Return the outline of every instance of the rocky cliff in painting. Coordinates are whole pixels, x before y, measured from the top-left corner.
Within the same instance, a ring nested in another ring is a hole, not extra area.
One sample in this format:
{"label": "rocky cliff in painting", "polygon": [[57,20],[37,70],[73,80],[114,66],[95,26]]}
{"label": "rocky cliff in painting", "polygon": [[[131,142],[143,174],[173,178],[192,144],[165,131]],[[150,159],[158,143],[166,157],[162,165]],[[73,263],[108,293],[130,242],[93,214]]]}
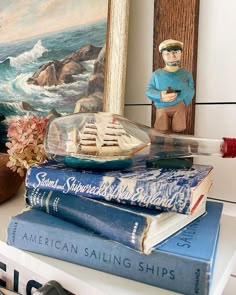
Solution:
{"label": "rocky cliff in painting", "polygon": [[33,75],[27,81],[27,83],[43,87],[47,86],[48,87],[55,86],[72,83],[76,82],[75,76],[78,76],[86,71],[85,65],[84,67],[83,62],[95,60],[92,74],[88,77],[87,86],[82,97],[79,97],[74,110],[76,112],[98,111],[102,110],[103,101],[104,83],[104,79],[105,57],[106,47],[97,47],[90,44],[82,46],[79,50],[74,52],[62,60],[54,60],[50,61],[45,64],[41,65]]}

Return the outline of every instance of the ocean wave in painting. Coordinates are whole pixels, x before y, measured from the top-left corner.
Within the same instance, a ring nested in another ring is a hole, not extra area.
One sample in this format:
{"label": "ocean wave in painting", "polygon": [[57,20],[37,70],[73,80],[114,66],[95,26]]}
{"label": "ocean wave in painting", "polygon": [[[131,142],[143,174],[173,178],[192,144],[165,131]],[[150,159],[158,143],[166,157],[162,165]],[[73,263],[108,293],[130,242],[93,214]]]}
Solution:
{"label": "ocean wave in painting", "polygon": [[7,58],[10,60],[10,65],[16,68],[18,68],[25,64],[34,62],[35,61],[39,58],[42,57],[43,53],[49,51],[42,45],[42,41],[40,40],[37,41],[37,42],[31,50],[27,51],[26,51],[22,53],[16,57],[11,57]]}

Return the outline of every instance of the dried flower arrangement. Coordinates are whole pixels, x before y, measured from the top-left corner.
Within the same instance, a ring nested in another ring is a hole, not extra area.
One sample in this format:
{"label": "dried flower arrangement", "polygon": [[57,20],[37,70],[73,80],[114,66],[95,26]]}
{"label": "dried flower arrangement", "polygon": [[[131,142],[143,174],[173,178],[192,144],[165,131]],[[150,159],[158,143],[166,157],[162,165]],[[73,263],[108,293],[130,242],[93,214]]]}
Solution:
{"label": "dried flower arrangement", "polygon": [[6,144],[7,148],[8,148],[7,152],[9,155],[9,160],[7,165],[12,171],[16,172],[23,177],[25,175],[25,171],[32,165],[42,163],[46,158],[43,142],[45,132],[48,118],[36,116],[37,115],[26,115],[16,120],[11,122],[9,126],[7,135],[9,140]]}

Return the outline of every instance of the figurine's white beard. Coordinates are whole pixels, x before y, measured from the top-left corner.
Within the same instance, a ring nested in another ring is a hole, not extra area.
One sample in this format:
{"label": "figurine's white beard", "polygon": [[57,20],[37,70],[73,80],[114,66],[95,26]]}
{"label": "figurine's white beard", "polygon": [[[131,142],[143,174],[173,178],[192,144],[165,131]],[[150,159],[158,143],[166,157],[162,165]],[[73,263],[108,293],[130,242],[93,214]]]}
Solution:
{"label": "figurine's white beard", "polygon": [[174,61],[172,62],[166,62],[166,65],[169,66],[179,66],[180,65],[180,61]]}

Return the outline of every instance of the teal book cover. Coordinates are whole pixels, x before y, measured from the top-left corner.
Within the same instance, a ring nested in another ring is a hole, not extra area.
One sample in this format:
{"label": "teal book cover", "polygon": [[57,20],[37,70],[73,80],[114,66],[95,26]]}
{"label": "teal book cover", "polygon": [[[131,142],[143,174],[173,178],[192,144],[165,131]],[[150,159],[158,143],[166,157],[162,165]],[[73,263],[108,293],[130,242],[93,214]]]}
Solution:
{"label": "teal book cover", "polygon": [[190,168],[170,168],[154,168],[143,165],[134,166],[128,169],[105,171],[93,171],[70,168],[60,163],[53,161],[49,161],[40,165],[31,166],[27,173],[25,182],[27,187],[44,189],[63,192],[65,194],[70,194],[120,203],[122,203],[166,211],[172,211],[187,214],[191,214],[199,200],[200,195],[206,195],[210,189],[212,182],[211,178],[212,166],[206,165],[194,165]]}
{"label": "teal book cover", "polygon": [[222,203],[207,201],[207,213],[202,216],[174,235],[156,246],[152,252],[148,255],[131,249],[111,240],[107,239],[92,232],[35,209],[31,209],[11,218],[8,228],[7,237],[7,243],[12,246],[21,249],[56,258],[78,264],[109,273],[166,289],[185,294],[195,294],[204,295],[209,294],[213,273],[214,260],[217,249],[217,245],[221,216],[223,207]]}

